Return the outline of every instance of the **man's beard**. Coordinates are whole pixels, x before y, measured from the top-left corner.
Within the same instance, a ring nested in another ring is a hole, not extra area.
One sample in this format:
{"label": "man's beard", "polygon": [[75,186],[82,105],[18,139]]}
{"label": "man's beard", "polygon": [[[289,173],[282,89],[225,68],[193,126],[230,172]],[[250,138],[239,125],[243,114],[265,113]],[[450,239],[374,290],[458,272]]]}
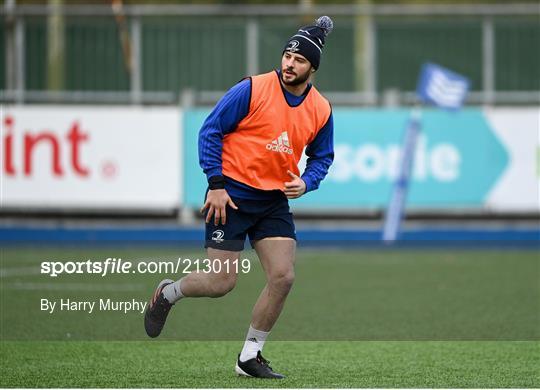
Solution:
{"label": "man's beard", "polygon": [[284,78],[284,71],[282,70],[281,78],[283,83],[286,85],[291,86],[295,86],[299,85],[303,83],[308,79],[310,75],[310,71],[309,70],[303,75],[296,75],[296,78],[290,81],[286,81]]}

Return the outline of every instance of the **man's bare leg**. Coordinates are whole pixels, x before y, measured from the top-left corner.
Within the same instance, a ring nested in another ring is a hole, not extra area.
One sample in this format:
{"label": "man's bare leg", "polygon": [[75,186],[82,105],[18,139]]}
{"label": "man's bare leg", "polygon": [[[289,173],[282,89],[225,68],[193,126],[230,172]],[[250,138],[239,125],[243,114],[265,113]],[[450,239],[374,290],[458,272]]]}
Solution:
{"label": "man's bare leg", "polygon": [[[237,280],[237,270],[230,266],[239,256],[241,252],[231,251],[226,251],[208,248],[207,254],[213,266],[216,259],[220,262],[219,273],[212,269],[206,274],[202,268],[197,272],[193,272],[176,281],[168,280],[163,280],[156,289],[145,314],[145,330],[150,337],[157,337],[161,333],[170,309],[178,300],[184,297],[211,297],[215,298],[224,296],[234,288]],[[227,260],[229,264],[227,268]]]}
{"label": "man's bare leg", "polygon": [[296,241],[290,238],[282,237],[272,237],[263,239],[256,242],[254,246],[266,275],[267,282],[254,306],[252,314],[252,319],[240,357],[240,361],[244,362],[257,357],[258,352],[261,351],[268,335],[278,318],[284,306],[285,301],[294,281],[294,266]]}
{"label": "man's bare leg", "polygon": [[[211,248],[207,248],[207,257],[212,262],[217,258],[221,264],[219,273],[210,272],[210,273],[198,272],[193,272],[184,276],[181,280],[181,292],[184,297],[220,297],[225,295],[235,287],[237,279],[237,271],[233,265],[234,261],[239,258],[241,252],[227,251]],[[227,268],[227,260],[229,264]]]}
{"label": "man's bare leg", "polygon": [[267,278],[267,284],[263,289],[253,309],[252,316],[252,326],[257,329],[267,332],[271,330],[280,315],[289,292],[293,284],[295,276],[294,269],[296,242],[293,238],[273,237],[260,240],[255,244],[255,248]]}

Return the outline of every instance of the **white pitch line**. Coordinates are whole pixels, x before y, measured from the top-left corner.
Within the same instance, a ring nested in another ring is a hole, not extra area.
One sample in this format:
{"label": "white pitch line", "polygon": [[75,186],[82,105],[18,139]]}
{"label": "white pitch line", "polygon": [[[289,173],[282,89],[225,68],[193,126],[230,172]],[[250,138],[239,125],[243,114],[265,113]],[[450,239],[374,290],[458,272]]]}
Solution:
{"label": "white pitch line", "polygon": [[24,267],[8,268],[4,268],[0,269],[0,278],[16,277],[25,276],[29,276],[36,275],[40,274],[40,270],[38,266],[33,266],[35,267]]}

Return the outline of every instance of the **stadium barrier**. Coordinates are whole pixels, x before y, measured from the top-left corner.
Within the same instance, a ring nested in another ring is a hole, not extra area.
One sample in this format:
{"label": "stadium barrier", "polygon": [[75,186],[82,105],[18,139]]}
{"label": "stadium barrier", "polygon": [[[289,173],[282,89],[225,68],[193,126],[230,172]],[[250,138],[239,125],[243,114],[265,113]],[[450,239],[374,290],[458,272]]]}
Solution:
{"label": "stadium barrier", "polygon": [[[519,212],[539,213],[540,207],[539,195],[540,181],[536,157],[540,146],[538,108],[498,108],[488,109],[470,108],[458,113],[427,109],[423,116],[423,127],[415,157],[413,179],[411,183],[408,204],[408,210],[423,210],[444,211],[454,210],[487,211],[498,213]],[[401,143],[410,111],[404,109],[386,110],[335,108],[334,112],[335,134],[335,159],[327,177],[318,190],[292,202],[293,209],[306,211],[381,210],[386,207],[392,186],[397,174]],[[196,145],[198,132],[209,109],[186,110],[184,117],[184,187],[188,189],[182,202],[191,208],[199,205],[206,189],[205,179],[198,165],[197,149],[191,146]]]}
{"label": "stadium barrier", "polygon": [[6,108],[2,125],[3,177],[2,190],[2,209],[37,210],[106,210],[112,213],[128,211],[178,209],[181,196],[181,167],[180,154],[181,142],[179,126],[181,112],[174,108],[158,108],[87,106],[24,106]]}
{"label": "stadium barrier", "polygon": [[[208,109],[182,110],[175,108],[153,108],[82,106],[20,106],[7,108],[2,125],[1,149],[3,153],[2,210],[80,210],[117,212],[172,211],[186,208],[195,210],[200,207],[206,188],[206,181],[198,163],[197,136]],[[423,128],[416,154],[408,206],[410,210],[446,211],[459,210],[498,213],[536,213],[540,212],[539,195],[540,182],[537,156],[539,148],[538,108],[517,108],[467,109],[458,113],[426,110],[422,120]],[[409,112],[404,109],[384,110],[336,108],[334,112],[335,124],[335,161],[320,189],[290,203],[294,210],[321,212],[385,210],[392,184],[396,177],[400,152],[400,146]]]}

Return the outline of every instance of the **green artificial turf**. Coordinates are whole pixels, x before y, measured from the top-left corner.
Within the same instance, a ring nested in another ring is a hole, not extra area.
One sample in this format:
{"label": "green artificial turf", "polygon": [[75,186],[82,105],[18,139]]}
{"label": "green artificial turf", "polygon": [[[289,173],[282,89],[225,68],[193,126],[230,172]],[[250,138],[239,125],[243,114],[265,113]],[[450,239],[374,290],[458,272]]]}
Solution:
{"label": "green artificial turf", "polygon": [[182,275],[161,274],[93,275],[83,274],[51,276],[40,274],[40,262],[45,261],[103,261],[110,256],[128,261],[173,260],[179,258],[205,258],[202,250],[109,247],[96,249],[90,246],[65,248],[1,248],[0,253],[0,279],[1,387],[434,387],[539,387],[540,345],[540,259],[536,251],[450,250],[326,250],[298,249],[295,286],[264,350],[273,367],[289,377],[283,382],[272,382],[237,378],[233,372],[235,358],[240,349],[250,320],[251,308],[264,284],[264,275],[254,253],[249,250],[242,255],[251,260],[251,272],[240,275],[236,288],[224,298],[183,299],[172,310],[163,333],[158,340],[149,340],[143,331],[143,314],[105,311],[47,313],[40,310],[40,299],[98,300],[103,299],[147,301],[159,280]]}
{"label": "green artificial turf", "polygon": [[305,387],[310,388],[383,387],[506,388],[540,387],[540,351],[538,342],[343,342],[269,342],[264,352],[272,362],[274,369],[287,375],[285,380],[265,380],[237,377],[233,370],[236,356],[241,344],[237,342],[205,342],[199,341],[171,342],[58,342],[7,342],[2,345],[2,368],[0,387],[188,387],[192,388],[239,387]]}

